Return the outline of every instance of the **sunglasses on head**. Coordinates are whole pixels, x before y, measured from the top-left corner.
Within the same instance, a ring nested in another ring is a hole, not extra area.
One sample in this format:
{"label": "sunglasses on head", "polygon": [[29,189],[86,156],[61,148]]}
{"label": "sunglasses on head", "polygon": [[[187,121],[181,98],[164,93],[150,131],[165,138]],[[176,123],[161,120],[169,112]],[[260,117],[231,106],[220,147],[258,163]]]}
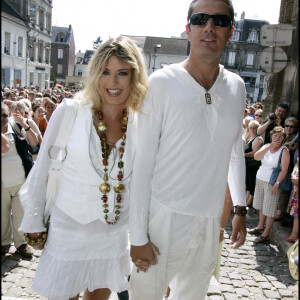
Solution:
{"label": "sunglasses on head", "polygon": [[232,22],[229,16],[228,16],[224,14],[214,14],[212,15],[204,13],[197,13],[193,15],[192,15],[189,21],[189,23],[195,26],[203,26],[207,24],[210,18],[212,19],[215,26],[222,27],[226,27],[231,26]]}

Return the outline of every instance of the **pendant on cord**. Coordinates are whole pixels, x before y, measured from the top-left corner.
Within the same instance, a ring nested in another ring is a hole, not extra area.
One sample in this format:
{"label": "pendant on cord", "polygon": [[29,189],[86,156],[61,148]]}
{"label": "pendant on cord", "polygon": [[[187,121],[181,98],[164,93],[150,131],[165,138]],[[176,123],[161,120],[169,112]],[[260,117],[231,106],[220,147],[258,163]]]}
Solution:
{"label": "pendant on cord", "polygon": [[210,94],[209,93],[205,93],[206,104],[211,104],[212,103]]}

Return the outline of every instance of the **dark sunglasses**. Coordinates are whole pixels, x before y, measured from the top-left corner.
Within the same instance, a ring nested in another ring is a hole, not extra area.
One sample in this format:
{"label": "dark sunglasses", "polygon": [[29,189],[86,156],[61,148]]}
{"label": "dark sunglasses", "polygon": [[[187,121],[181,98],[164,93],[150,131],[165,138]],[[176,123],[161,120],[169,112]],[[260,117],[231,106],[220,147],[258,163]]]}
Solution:
{"label": "dark sunglasses", "polygon": [[255,114],[257,115],[254,116],[262,117],[262,115]]}
{"label": "dark sunglasses", "polygon": [[213,20],[215,26],[222,27],[226,27],[231,26],[232,22],[229,16],[228,16],[224,14],[214,14],[212,15],[204,13],[197,13],[193,15],[192,15],[189,21],[189,23],[195,26],[202,26],[206,25],[210,18]]}
{"label": "dark sunglasses", "polygon": [[285,125],[285,127],[292,128],[296,128],[296,126],[292,125]]}
{"label": "dark sunglasses", "polygon": [[9,116],[6,114],[2,114],[2,118],[7,118]]}

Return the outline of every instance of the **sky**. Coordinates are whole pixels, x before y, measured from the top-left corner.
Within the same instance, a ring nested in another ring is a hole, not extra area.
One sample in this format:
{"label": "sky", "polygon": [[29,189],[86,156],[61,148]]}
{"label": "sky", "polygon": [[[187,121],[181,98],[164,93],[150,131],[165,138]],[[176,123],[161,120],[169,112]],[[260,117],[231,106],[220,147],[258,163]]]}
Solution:
{"label": "sky", "polygon": [[[191,0],[151,0],[147,1],[139,0],[53,0],[52,19],[52,26],[67,27],[71,24],[73,29],[75,41],[76,53],[80,50],[82,52],[92,49],[93,42],[99,35],[104,41],[111,37],[115,37],[120,35],[170,37],[180,37],[180,34],[185,30],[187,11]],[[278,24],[280,5],[281,0],[233,0],[234,9],[239,19],[242,12],[245,11],[245,18],[257,16],[273,24]]]}

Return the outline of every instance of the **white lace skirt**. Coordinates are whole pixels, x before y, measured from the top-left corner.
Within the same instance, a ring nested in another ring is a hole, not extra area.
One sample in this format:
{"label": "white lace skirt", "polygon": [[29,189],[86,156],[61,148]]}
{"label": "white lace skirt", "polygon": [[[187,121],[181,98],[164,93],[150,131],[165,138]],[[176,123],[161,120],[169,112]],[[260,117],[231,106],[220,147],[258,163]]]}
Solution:
{"label": "white lace skirt", "polygon": [[108,225],[98,220],[85,225],[80,224],[65,214],[58,208],[54,207],[51,216],[51,223],[48,234],[48,238],[41,256],[38,265],[32,288],[44,297],[53,300],[65,300],[75,296],[84,291],[87,287],[90,292],[96,289],[103,288],[108,288],[112,291],[116,292],[120,292],[128,289],[128,283],[127,279],[131,271],[131,266],[129,251],[128,227],[125,222],[113,225]]}

